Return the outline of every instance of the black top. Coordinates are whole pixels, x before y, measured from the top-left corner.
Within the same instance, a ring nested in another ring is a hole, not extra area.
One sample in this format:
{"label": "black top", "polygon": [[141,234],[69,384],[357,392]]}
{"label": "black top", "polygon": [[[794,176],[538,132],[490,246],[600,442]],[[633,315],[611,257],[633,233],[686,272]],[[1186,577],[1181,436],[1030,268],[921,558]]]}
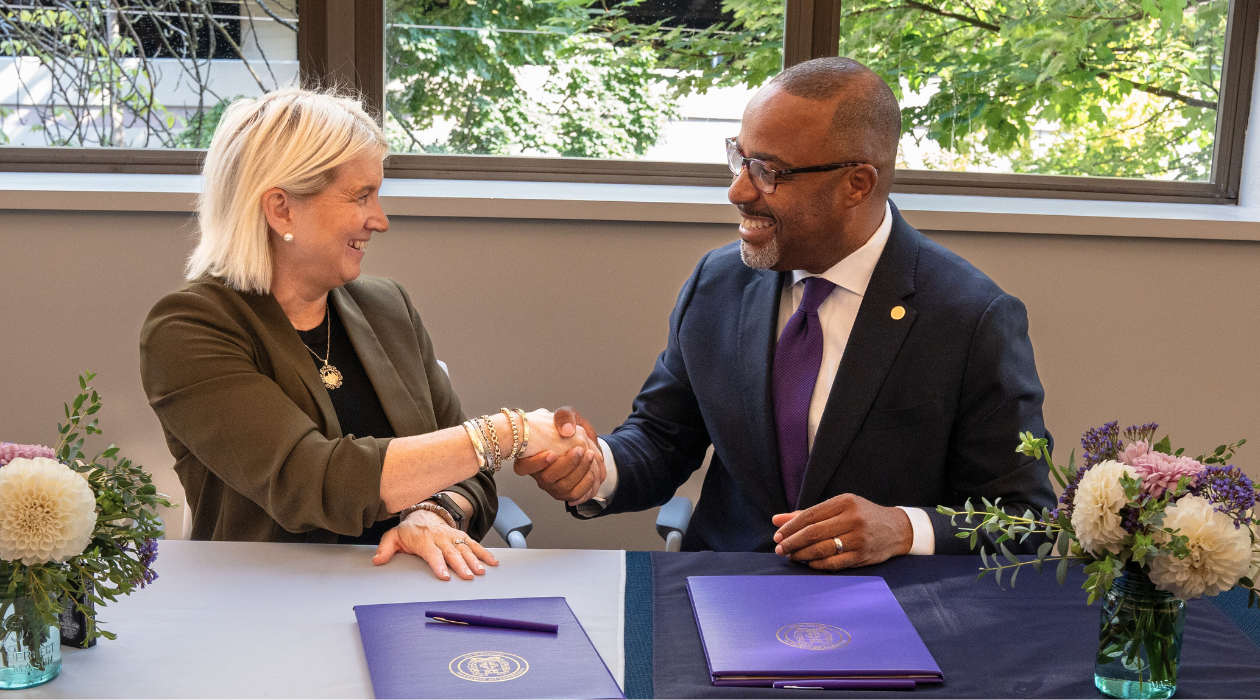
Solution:
{"label": "black top", "polygon": [[[298,331],[299,336],[305,345],[317,370],[323,368],[324,362],[313,354],[318,353],[321,359],[328,350],[328,362],[342,374],[342,385],[328,391],[343,434],[347,437],[391,438],[396,436],[377,395],[343,325],[330,301],[327,306],[328,310],[324,323],[308,331]],[[338,544],[364,544],[377,545],[385,532],[398,524],[398,518],[394,517],[376,523],[357,536],[338,535]]]}

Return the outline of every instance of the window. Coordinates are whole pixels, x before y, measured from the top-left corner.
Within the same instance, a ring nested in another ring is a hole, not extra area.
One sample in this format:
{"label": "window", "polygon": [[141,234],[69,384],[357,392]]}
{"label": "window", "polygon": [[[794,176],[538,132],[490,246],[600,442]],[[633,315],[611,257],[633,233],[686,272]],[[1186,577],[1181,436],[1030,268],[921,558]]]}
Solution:
{"label": "window", "polygon": [[386,123],[396,152],[560,156],[724,163],[723,139],[736,133],[743,107],[751,93],[781,69],[784,10],[783,0],[649,0],[620,2],[580,0],[389,0],[386,12]]}
{"label": "window", "polygon": [[217,3],[194,0],[4,0],[0,7],[0,143],[21,146],[123,147],[128,148],[206,148],[224,107],[235,97],[254,95],[297,81],[295,0],[231,0]]}
{"label": "window", "polygon": [[857,57],[882,75],[900,93],[906,134],[901,144],[899,165],[908,169],[1114,177],[1210,182],[1221,97],[1229,0],[926,0],[894,3],[883,0],[847,0],[842,14],[840,54]]}
{"label": "window", "polygon": [[[721,141],[734,133],[747,98],[784,66],[822,55],[850,55],[873,67],[899,91],[906,127],[895,191],[1236,203],[1260,20],[1260,0],[495,0],[301,0],[301,22],[295,0],[0,0],[0,100],[6,169],[87,169],[192,172],[225,100],[286,84],[300,75],[304,83],[356,87],[383,119],[394,154],[387,165],[390,177],[556,180],[712,185],[728,184]],[[44,145],[128,147],[62,155]]]}

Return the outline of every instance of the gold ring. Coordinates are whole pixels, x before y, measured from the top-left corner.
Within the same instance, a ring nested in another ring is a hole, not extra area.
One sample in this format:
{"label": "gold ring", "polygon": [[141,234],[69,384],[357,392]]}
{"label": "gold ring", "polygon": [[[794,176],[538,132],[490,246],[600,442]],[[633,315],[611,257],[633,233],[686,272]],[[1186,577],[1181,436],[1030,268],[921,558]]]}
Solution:
{"label": "gold ring", "polygon": [[465,540],[461,538],[462,539],[457,539],[452,542],[456,546],[463,545],[467,544]]}
{"label": "gold ring", "polygon": [[843,551],[843,545],[841,539],[838,537],[834,537],[833,542],[836,548],[836,553],[838,554]]}

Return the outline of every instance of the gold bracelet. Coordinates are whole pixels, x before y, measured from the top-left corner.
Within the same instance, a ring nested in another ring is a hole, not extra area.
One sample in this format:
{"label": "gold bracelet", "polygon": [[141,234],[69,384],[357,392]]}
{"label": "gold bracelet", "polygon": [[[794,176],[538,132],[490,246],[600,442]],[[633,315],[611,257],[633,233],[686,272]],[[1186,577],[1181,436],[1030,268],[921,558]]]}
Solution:
{"label": "gold bracelet", "polygon": [[486,472],[492,474],[498,472],[498,467],[495,461],[495,453],[491,451],[489,446],[491,442],[490,434],[487,428],[489,427],[483,417],[472,419],[482,439],[483,449],[485,449],[485,457],[487,465],[485,469]]}
{"label": "gold bracelet", "polygon": [[477,458],[479,471],[485,469],[487,462],[484,447],[481,442],[480,436],[470,421],[464,421],[463,426],[469,438]]}
{"label": "gold bracelet", "polygon": [[507,419],[512,432],[513,443],[509,457],[512,460],[519,458],[520,443],[520,434],[513,418],[514,417],[511,411],[505,407],[499,410]]}
{"label": "gold bracelet", "polygon": [[522,409],[518,408],[514,410],[520,417],[522,425],[522,439],[520,449],[520,456],[524,456],[528,446],[529,440],[529,426],[526,414]]}
{"label": "gold bracelet", "polygon": [[497,433],[493,425],[491,417],[488,414],[481,417],[489,435],[489,442],[493,448],[494,466],[494,472],[497,473],[501,467],[503,459],[498,438]]}

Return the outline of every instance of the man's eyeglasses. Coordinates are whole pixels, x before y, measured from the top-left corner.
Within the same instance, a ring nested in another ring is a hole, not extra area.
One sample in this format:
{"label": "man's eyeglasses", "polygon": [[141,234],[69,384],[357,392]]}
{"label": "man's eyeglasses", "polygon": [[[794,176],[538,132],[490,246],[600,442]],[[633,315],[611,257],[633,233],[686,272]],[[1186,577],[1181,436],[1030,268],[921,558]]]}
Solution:
{"label": "man's eyeglasses", "polygon": [[849,167],[866,164],[862,162],[844,162],[777,170],[761,160],[743,157],[735,138],[727,138],[726,147],[729,168],[736,179],[747,168],[752,183],[762,192],[768,194],[775,192],[780,176],[804,173],[832,171]]}

